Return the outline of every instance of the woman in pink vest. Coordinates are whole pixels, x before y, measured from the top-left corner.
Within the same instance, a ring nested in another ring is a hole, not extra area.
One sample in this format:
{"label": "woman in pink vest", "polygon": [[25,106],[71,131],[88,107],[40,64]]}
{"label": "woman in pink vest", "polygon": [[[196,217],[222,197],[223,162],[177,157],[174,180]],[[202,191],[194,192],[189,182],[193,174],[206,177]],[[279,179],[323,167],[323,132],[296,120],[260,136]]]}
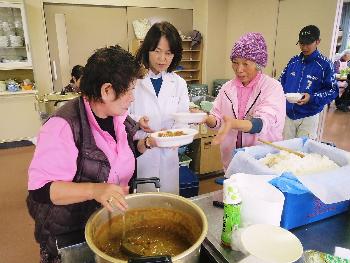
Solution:
{"label": "woman in pink vest", "polygon": [[271,141],[277,141],[282,140],[282,134],[286,111],[286,102],[281,84],[276,80],[262,73],[262,69],[267,65],[267,48],[266,43],[263,37],[260,33],[247,33],[240,38],[234,45],[231,52],[230,58],[235,77],[223,85],[216,99],[212,110],[205,123],[210,128],[219,129],[218,134],[212,143],[216,144],[220,144],[222,160],[225,172],[230,162],[235,149],[243,147],[255,145],[259,138]]}
{"label": "woman in pink vest", "polygon": [[92,213],[102,206],[111,211],[118,209],[124,211],[128,208],[125,198],[129,191],[128,185],[135,175],[136,160],[137,156],[147,151],[153,143],[152,137],[136,141],[132,140],[139,126],[128,116],[127,110],[134,98],[134,88],[136,79],[142,78],[143,74],[141,66],[130,53],[118,46],[98,49],[87,61],[81,83],[82,96],[68,102],[58,109],[43,126],[38,137],[38,141],[33,158],[28,171],[28,192],[27,202],[28,210],[35,222],[35,238],[40,246],[40,263],[61,263],[57,248],[76,244],[84,241],[84,230],[86,222]]}

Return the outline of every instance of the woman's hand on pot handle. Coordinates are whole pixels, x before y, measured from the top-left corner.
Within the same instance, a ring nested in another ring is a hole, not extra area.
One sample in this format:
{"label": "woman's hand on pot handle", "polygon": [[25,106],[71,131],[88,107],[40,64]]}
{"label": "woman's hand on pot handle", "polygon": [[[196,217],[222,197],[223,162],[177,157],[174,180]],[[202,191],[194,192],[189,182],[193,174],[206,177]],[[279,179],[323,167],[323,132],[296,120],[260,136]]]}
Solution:
{"label": "woman's hand on pot handle", "polygon": [[125,194],[126,196],[129,192],[129,186],[121,186],[113,184],[103,183],[92,183],[92,198],[90,199],[94,199],[105,207],[111,212],[112,212],[116,209],[123,211],[123,212],[127,210],[128,206],[125,200]]}

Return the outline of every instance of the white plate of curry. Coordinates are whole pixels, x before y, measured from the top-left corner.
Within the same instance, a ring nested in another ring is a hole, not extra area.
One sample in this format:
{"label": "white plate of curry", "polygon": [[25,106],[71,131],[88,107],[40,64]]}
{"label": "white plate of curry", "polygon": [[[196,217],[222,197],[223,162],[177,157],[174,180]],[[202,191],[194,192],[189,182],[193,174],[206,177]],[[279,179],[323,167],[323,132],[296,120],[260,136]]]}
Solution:
{"label": "white plate of curry", "polygon": [[180,129],[172,129],[161,131],[156,132],[151,134],[151,137],[155,139],[156,142],[158,147],[177,147],[185,145],[192,143],[194,137],[198,132],[197,130],[189,128],[184,128]]}

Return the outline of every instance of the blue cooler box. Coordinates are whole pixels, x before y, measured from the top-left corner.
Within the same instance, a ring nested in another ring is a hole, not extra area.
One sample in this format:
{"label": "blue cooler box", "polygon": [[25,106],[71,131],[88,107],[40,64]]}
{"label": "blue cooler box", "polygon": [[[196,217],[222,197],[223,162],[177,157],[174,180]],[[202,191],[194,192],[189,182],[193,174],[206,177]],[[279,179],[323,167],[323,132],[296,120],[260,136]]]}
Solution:
{"label": "blue cooler box", "polygon": [[180,196],[182,196],[188,198],[199,195],[198,194],[199,188],[199,181],[196,175],[189,167],[185,166],[180,166],[179,169],[179,175],[180,191]]}
{"label": "blue cooler box", "polygon": [[[285,199],[280,226],[286,229],[291,229],[327,218],[334,215],[339,214],[348,210],[350,206],[350,200],[343,201],[329,204],[324,203],[312,193],[295,177],[296,182],[292,180],[290,184],[288,182],[284,185],[279,185],[272,182],[276,179],[281,179],[283,175],[277,177],[270,182],[284,194]],[[266,145],[259,145],[257,146],[247,147],[236,150],[227,172],[226,177],[238,173],[242,173],[266,175],[277,174],[266,166],[257,161],[268,153],[276,153],[279,151]],[[347,152],[324,144],[303,138],[298,138],[277,143],[275,143],[298,151],[310,152],[314,152],[328,156],[331,159],[336,158],[341,167],[339,173],[348,174],[350,166]]]}
{"label": "blue cooler box", "polygon": [[346,211],[349,209],[350,201],[345,201],[337,203],[331,204],[324,204],[323,202],[310,192],[305,193],[301,194],[293,194],[284,192],[285,200],[280,226],[286,229],[291,229],[314,222],[324,219],[329,217]]}
{"label": "blue cooler box", "polygon": [[[286,229],[291,229],[314,222],[324,219],[337,214],[345,212],[349,209],[350,205],[350,201],[345,201],[337,203],[331,204],[325,204],[318,198],[310,192],[299,194],[294,194],[281,191],[284,195],[285,199],[281,221],[280,226]],[[217,183],[221,185],[223,184],[224,178],[218,178]]]}

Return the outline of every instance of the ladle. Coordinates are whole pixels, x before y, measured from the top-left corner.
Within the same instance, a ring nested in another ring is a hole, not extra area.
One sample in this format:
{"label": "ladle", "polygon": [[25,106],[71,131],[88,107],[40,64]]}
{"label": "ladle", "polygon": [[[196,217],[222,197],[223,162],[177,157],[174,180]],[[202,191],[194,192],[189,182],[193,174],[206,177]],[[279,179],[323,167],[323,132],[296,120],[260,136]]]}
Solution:
{"label": "ladle", "polygon": [[[130,245],[126,240],[127,240],[125,237],[125,228],[126,223],[125,222],[126,212],[122,213],[122,220],[123,224],[122,233],[122,237],[120,241],[120,248],[124,253],[130,257],[140,257],[141,255],[142,254],[138,253],[135,251],[133,249]],[[108,232],[110,236],[112,233],[112,212],[108,211],[108,219],[109,230]],[[116,209],[115,205],[112,203],[111,205],[113,209]]]}
{"label": "ladle", "polygon": [[268,141],[263,140],[259,138],[258,141],[264,144],[268,145],[277,149],[285,151],[296,155],[302,158],[306,157],[305,156],[305,154],[295,151],[286,147],[280,146],[272,143]]}
{"label": "ladle", "polygon": [[122,237],[120,243],[120,249],[127,255],[131,257],[138,257],[143,256],[135,249],[135,245],[131,245],[128,241],[128,239],[125,234],[126,222],[126,213],[123,213],[123,222]]}
{"label": "ladle", "polygon": [[121,242],[121,248],[120,246],[121,251],[127,255],[127,256],[132,257],[141,257],[142,255],[136,248],[135,250],[135,245],[132,245],[124,239],[122,239]]}

